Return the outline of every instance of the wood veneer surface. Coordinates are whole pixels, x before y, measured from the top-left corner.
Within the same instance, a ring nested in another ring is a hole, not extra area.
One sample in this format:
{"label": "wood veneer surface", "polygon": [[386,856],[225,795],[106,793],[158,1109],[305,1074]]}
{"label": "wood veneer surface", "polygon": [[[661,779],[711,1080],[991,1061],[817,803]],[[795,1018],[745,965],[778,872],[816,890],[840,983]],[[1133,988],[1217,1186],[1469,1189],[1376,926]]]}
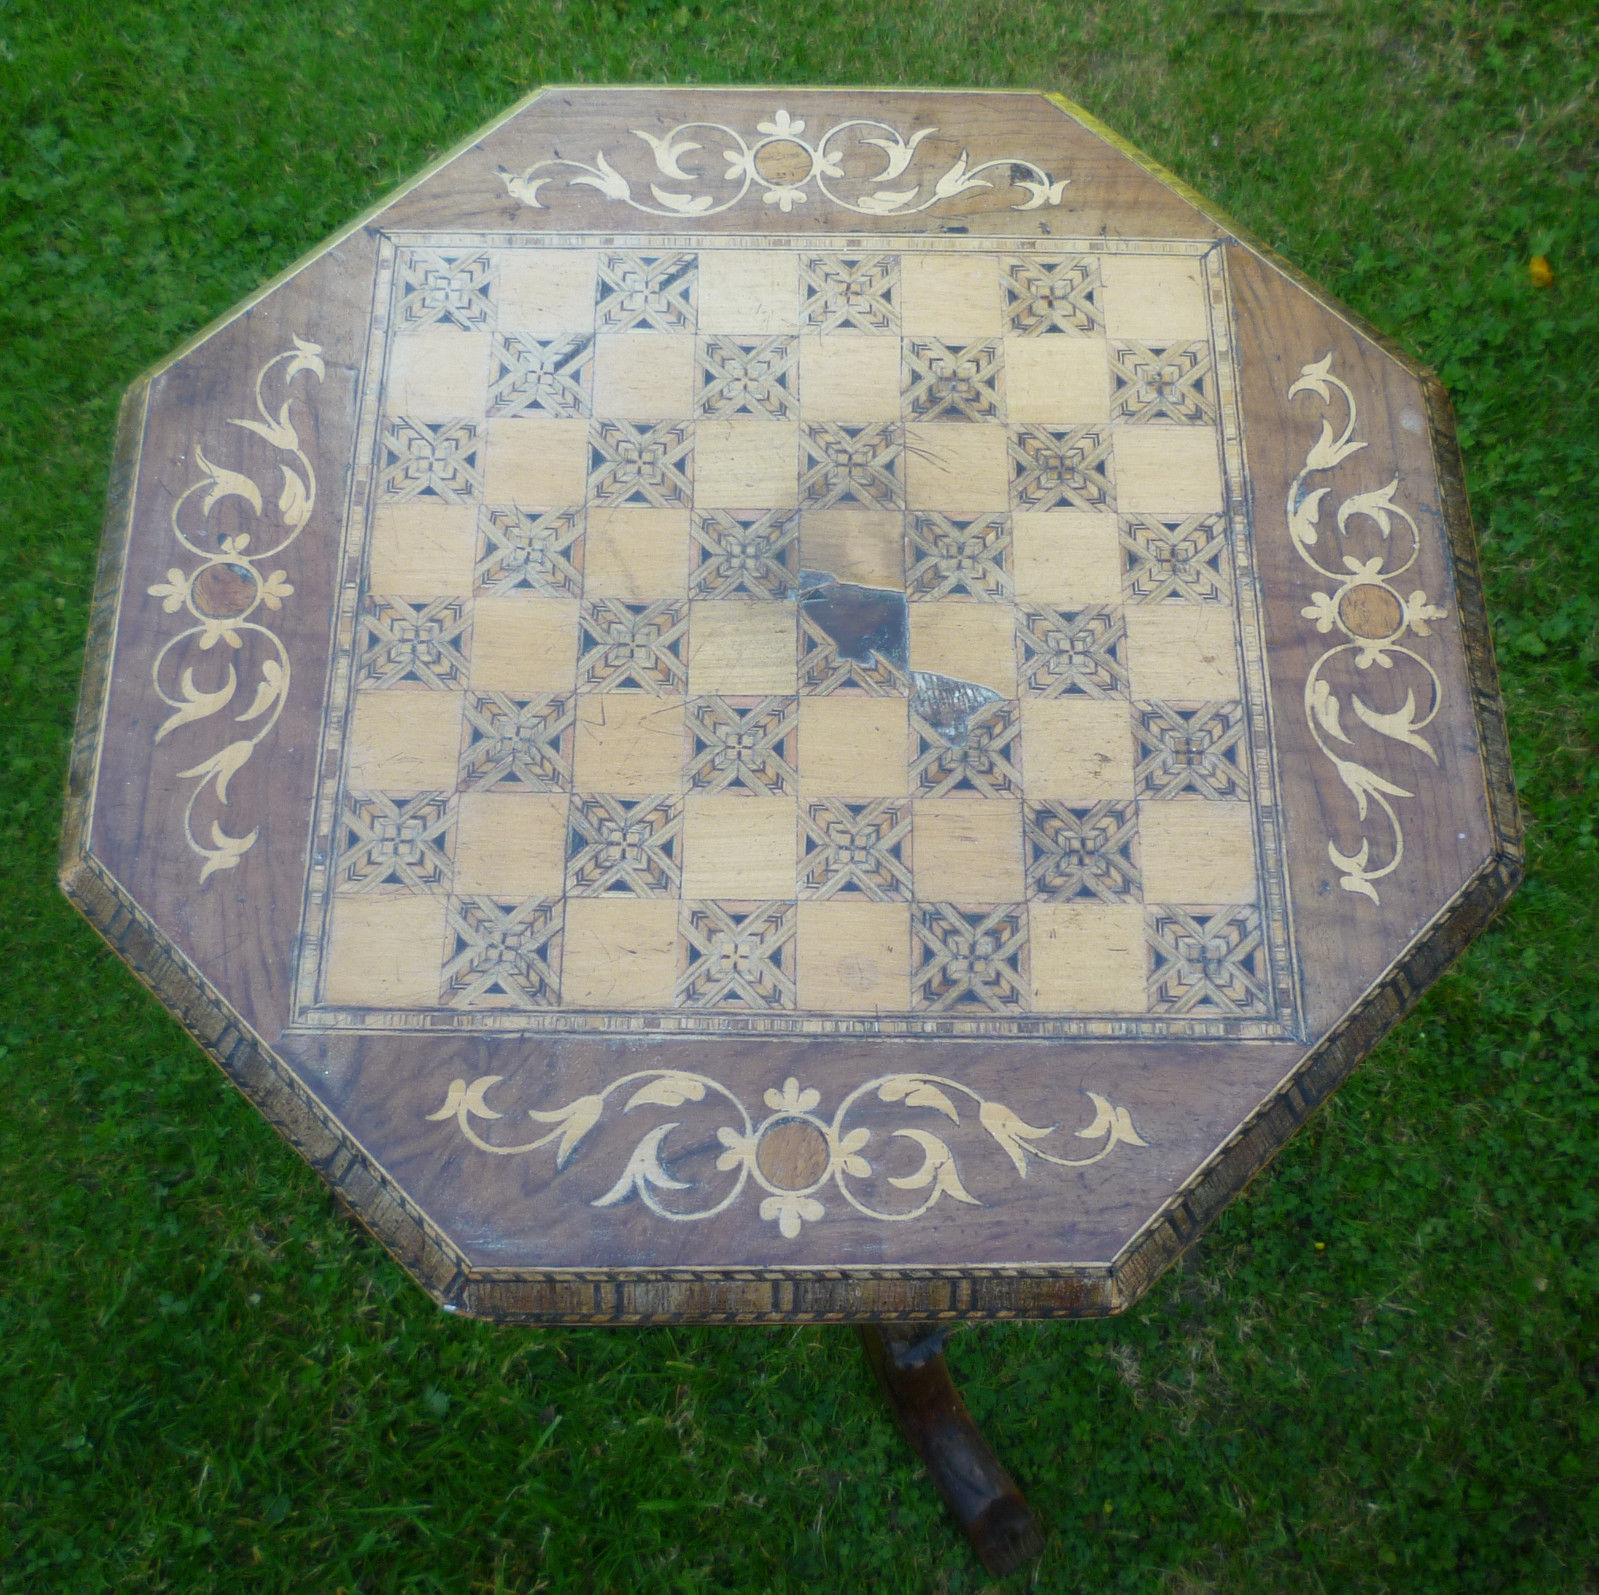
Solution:
{"label": "wood veneer surface", "polygon": [[1083,115],[1037,94],[545,90],[140,383],[125,408],[65,838],[64,884],[116,946],[437,1297],[474,1313],[586,1319],[984,1316],[1112,1311],[1137,1296],[1485,921],[1518,878],[1519,834],[1459,464],[1437,382]]}

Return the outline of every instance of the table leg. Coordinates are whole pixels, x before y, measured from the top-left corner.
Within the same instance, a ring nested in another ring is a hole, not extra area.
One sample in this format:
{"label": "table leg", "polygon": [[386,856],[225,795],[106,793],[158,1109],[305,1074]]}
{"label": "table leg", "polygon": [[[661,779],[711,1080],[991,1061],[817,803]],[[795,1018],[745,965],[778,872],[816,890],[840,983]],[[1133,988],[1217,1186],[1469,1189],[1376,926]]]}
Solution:
{"label": "table leg", "polygon": [[953,1324],[859,1325],[862,1348],[904,1436],[925,1464],[939,1493],[963,1529],[986,1571],[1001,1577],[1039,1556],[1043,1545],[1043,1531],[1018,1486],[981,1435],[951,1379],[944,1355],[944,1344]]}

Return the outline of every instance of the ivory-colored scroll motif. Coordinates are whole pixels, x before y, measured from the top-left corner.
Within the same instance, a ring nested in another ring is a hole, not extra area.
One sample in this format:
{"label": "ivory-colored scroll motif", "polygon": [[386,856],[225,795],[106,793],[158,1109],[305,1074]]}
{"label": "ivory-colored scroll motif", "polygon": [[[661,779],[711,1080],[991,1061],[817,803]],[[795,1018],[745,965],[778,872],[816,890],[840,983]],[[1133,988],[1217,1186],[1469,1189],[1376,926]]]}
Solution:
{"label": "ivory-colored scroll motif", "polygon": [[[1345,401],[1345,424],[1336,437],[1328,419],[1289,488],[1286,508],[1289,534],[1300,559],[1331,584],[1331,591],[1317,591],[1301,613],[1323,634],[1341,633],[1344,639],[1325,650],[1313,663],[1304,686],[1304,712],[1312,736],[1355,799],[1357,817],[1364,822],[1374,804],[1388,822],[1392,845],[1374,863],[1371,836],[1363,836],[1355,852],[1345,853],[1330,839],[1327,850],[1343,889],[1380,901],[1376,883],[1397,870],[1403,857],[1405,834],[1393,801],[1416,795],[1342,751],[1353,744],[1342,719],[1344,700],[1331,684],[1346,669],[1412,672],[1424,698],[1418,706],[1416,688],[1407,686],[1402,704],[1380,712],[1351,689],[1346,698],[1354,718],[1380,735],[1417,748],[1436,764],[1438,754],[1422,732],[1438,715],[1443,689],[1433,665],[1406,643],[1431,636],[1429,623],[1447,616],[1419,587],[1404,595],[1398,585],[1419,559],[1420,538],[1416,520],[1395,499],[1398,477],[1383,487],[1344,497],[1334,516],[1338,548],[1345,548],[1351,522],[1361,516],[1376,526],[1383,543],[1379,553],[1364,558],[1345,552],[1338,559],[1321,544],[1320,510],[1331,486],[1307,487],[1310,476],[1331,471],[1367,445],[1354,437],[1358,405],[1349,387],[1331,372],[1332,352],[1305,367],[1288,390],[1289,399],[1308,391],[1330,406],[1335,392]],[[1403,530],[1397,546],[1393,536],[1396,525]]]}
{"label": "ivory-colored scroll motif", "polygon": [[[1102,1161],[1119,1145],[1145,1147],[1127,1111],[1096,1092],[1086,1092],[1095,1115],[1075,1136],[1099,1146],[1080,1158],[1045,1151],[1041,1145],[1058,1128],[1030,1126],[1008,1107],[946,1077],[900,1073],[873,1078],[849,1092],[830,1119],[820,1116],[820,1093],[791,1078],[764,1093],[765,1115],[757,1119],[730,1088],[701,1073],[658,1068],[631,1072],[602,1089],[553,1110],[526,1110],[528,1119],[551,1128],[531,1141],[507,1145],[488,1140],[476,1126],[506,1117],[487,1103],[487,1093],[503,1079],[496,1075],[454,1081],[432,1122],[455,1120],[466,1139],[481,1151],[502,1156],[524,1155],[554,1143],[557,1170],[562,1170],[621,1093],[631,1089],[622,1109],[686,1109],[703,1103],[726,1122],[714,1127],[716,1174],[731,1176],[725,1188],[706,1190],[668,1169],[666,1143],[682,1119],[656,1124],[638,1140],[614,1184],[590,1204],[605,1209],[635,1196],[656,1216],[679,1223],[713,1218],[734,1206],[752,1182],[763,1193],[758,1214],[792,1240],[805,1224],[825,1218],[823,1196],[831,1186],[853,1210],[873,1220],[896,1222],[921,1218],[945,1196],[956,1202],[981,1207],[962,1180],[947,1132],[907,1124],[888,1131],[884,1151],[872,1150],[873,1129],[848,1122],[870,1099],[940,1116],[960,1129],[963,1107],[1025,1180],[1031,1158],[1061,1168],[1083,1168]],[[888,1148],[903,1140],[921,1154],[921,1163],[885,1180],[886,1187],[913,1194],[906,1206],[884,1206],[865,1199],[851,1182],[870,1181],[895,1163]]]}
{"label": "ivory-colored scroll motif", "polygon": [[[1060,205],[1068,179],[1055,179],[1036,163],[1016,156],[972,164],[965,149],[950,163],[928,163],[917,147],[938,134],[937,126],[916,129],[907,137],[888,123],[867,119],[841,121],[809,140],[806,121],[779,108],[749,136],[720,122],[683,122],[659,136],[640,129],[631,130],[652,152],[655,175],[680,188],[648,180],[650,198],[643,198],[601,149],[589,163],[557,156],[534,163],[519,173],[499,173],[511,196],[532,208],[545,208],[539,189],[559,177],[650,215],[704,217],[730,210],[753,190],[785,214],[808,202],[813,191],[827,202],[862,215],[915,215],[975,190],[1010,186],[1026,193],[1011,209],[1028,210]],[[726,170],[705,172],[682,161],[716,146]],[[882,165],[866,174],[857,170],[861,154]]]}
{"label": "ivory-colored scroll motif", "polygon": [[[257,417],[232,419],[227,423],[263,438],[279,454],[275,517],[267,508],[268,498],[255,476],[215,464],[198,445],[193,453],[201,474],[175,501],[169,518],[174,537],[194,565],[170,567],[164,580],[147,588],[169,615],[185,611],[190,623],[160,648],[151,671],[156,694],[173,710],[154,733],[157,744],[184,726],[220,713],[235,703],[243,671],[255,677],[253,695],[232,720],[248,729],[178,775],[196,783],[185,806],[184,829],[188,845],[202,861],[199,880],[234,867],[258,840],[259,826],[239,835],[224,829],[220,817],[212,817],[208,833],[196,835],[197,808],[207,793],[218,809],[228,805],[230,784],[277,723],[291,683],[289,651],[264,617],[278,610],[294,590],[284,569],[269,564],[296,540],[314,511],[317,477],[292,418],[294,378],[306,372],[320,381],[326,375],[319,345],[294,337],[291,346],[261,367],[254,384]],[[230,500],[242,507],[236,517],[265,522],[264,535],[242,530],[217,531],[212,512]],[[277,389],[277,409],[268,407],[268,377]]]}

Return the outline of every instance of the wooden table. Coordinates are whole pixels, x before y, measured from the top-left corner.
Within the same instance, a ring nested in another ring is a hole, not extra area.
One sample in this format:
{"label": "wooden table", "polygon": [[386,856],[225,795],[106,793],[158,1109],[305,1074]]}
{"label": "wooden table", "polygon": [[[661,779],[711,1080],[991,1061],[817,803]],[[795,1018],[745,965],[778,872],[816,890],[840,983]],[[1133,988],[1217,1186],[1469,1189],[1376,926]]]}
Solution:
{"label": "wooden table", "polygon": [[1432,377],[1080,110],[1034,93],[545,89],[315,252],[134,385],[124,407],[66,823],[66,891],[207,1050],[445,1309],[524,1323],[859,1321],[890,1397],[993,1567],[1025,1555],[1037,1530],[947,1385],[937,1327],[968,1319],[1111,1314],[1134,1302],[1507,898],[1519,875],[1519,823],[1448,402]]}

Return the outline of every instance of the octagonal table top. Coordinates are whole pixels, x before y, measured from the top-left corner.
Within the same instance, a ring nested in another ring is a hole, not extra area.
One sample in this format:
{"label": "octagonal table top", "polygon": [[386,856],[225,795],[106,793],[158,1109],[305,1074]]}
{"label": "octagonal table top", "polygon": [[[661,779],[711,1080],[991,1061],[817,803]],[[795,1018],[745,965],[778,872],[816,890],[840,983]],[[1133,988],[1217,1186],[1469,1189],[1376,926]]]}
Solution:
{"label": "octagonal table top", "polygon": [[441,161],[135,384],[123,413],[69,802],[62,880],[97,928],[438,1301],[485,1316],[605,1321],[1086,1315],[1132,1302],[1487,920],[1519,878],[1519,823],[1448,402],[1434,378],[1080,110],[1037,93],[545,89]]}

